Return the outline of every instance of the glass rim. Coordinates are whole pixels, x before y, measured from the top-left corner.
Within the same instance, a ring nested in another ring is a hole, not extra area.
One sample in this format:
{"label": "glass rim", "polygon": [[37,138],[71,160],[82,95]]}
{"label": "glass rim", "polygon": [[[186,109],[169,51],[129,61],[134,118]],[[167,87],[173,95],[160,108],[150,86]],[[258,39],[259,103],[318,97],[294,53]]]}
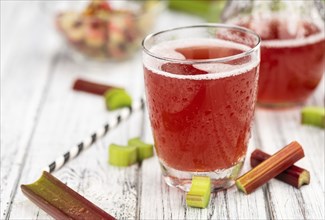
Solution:
{"label": "glass rim", "polygon": [[[249,29],[242,27],[234,25],[226,24],[214,23],[216,24],[208,23],[202,23],[204,24],[191,25],[172,28],[161,31],[155,32],[148,35],[143,39],[141,44],[144,52],[152,57],[165,61],[182,63],[185,64],[189,64],[212,63],[219,63],[226,62],[234,60],[245,57],[246,56],[251,54],[260,48],[261,43],[261,39],[260,36],[253,31]],[[257,42],[253,47],[248,50],[238,54],[230,56],[222,57],[223,58],[202,59],[189,59],[183,60],[185,59],[172,58],[159,55],[152,52],[145,45],[148,40],[158,35],[174,31],[192,28],[205,28],[203,27],[207,28],[209,27],[220,28],[233,29],[241,32],[253,35],[257,40]]]}

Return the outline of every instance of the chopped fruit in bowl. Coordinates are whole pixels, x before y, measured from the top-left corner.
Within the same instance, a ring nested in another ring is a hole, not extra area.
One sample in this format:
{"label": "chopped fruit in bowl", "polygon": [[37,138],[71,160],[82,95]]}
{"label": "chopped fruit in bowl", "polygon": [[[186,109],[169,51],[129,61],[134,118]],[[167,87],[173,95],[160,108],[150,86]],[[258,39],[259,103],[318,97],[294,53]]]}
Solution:
{"label": "chopped fruit in bowl", "polygon": [[105,60],[109,59],[122,60],[131,56],[140,46],[141,41],[144,36],[150,32],[159,13],[164,8],[164,3],[158,0],[138,1],[134,0],[120,1],[92,0],[83,11],[63,11],[59,13],[56,20],[56,24],[58,29],[70,46],[84,56],[94,58],[98,60]]}

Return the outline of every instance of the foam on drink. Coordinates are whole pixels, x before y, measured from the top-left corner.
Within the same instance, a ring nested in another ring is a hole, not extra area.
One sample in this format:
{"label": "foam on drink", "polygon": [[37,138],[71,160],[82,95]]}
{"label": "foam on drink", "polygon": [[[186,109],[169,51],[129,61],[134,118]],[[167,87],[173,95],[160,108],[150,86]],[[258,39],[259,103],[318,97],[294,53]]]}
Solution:
{"label": "foam on drink", "polygon": [[[254,31],[259,34],[262,39],[262,47],[295,47],[304,46],[310,44],[314,44],[319,42],[325,39],[325,31],[323,25],[323,23],[319,24],[313,23],[305,20],[301,20],[301,18],[293,14],[289,16],[281,14],[256,14],[249,17],[244,17],[239,19],[235,19],[229,22],[241,26],[248,28]],[[313,33],[307,33],[312,29],[313,29]],[[273,36],[275,31],[277,36]]]}
{"label": "foam on drink", "polygon": [[323,31],[316,34],[309,36],[305,38],[299,38],[287,40],[268,40],[262,41],[262,46],[265,47],[296,47],[303,46],[311,44],[314,44],[324,40],[325,36],[325,32]]}
{"label": "foam on drink", "polygon": [[[173,74],[168,72],[162,71],[160,67],[165,63],[168,63],[168,61],[158,60],[153,59],[150,57],[144,57],[144,66],[154,73],[173,78],[181,79],[204,80],[209,80],[216,79],[233,76],[245,73],[255,67],[259,64],[259,58],[252,57],[250,62],[238,65],[228,64],[220,62],[210,63],[204,61],[200,62],[200,60],[186,60],[184,56],[180,53],[175,50],[179,48],[201,46],[221,46],[225,48],[241,50],[243,53],[249,51],[251,48],[245,45],[240,44],[218,39],[212,39],[196,38],[198,39],[180,40],[175,40],[161,43],[156,45],[150,49],[151,53],[163,58],[173,59],[182,63],[192,64],[196,68],[208,72],[208,74],[194,75],[185,75]],[[234,59],[239,56],[235,54]]]}
{"label": "foam on drink", "polygon": [[261,45],[261,61],[259,75],[259,81],[258,102],[264,105],[270,105],[285,106],[303,103],[312,93],[318,85],[322,77],[325,70],[325,38],[324,23],[319,24],[317,20],[304,20],[296,16],[273,13],[271,14],[257,14],[231,21],[230,22],[250,29],[259,34],[262,40]]}

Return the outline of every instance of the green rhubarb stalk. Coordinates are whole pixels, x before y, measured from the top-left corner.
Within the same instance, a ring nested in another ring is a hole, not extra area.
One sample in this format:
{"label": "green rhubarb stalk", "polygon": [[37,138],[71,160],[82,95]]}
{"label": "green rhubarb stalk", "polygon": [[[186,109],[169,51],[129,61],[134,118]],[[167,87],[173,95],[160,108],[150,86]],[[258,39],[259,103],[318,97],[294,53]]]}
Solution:
{"label": "green rhubarb stalk", "polygon": [[145,160],[143,159],[149,158],[153,156],[153,145],[145,143],[142,141],[137,137],[129,140],[128,143],[129,146],[133,146],[137,148],[137,158],[139,162]]}
{"label": "green rhubarb stalk", "polygon": [[192,178],[192,182],[191,187],[189,191],[186,196],[186,202],[188,206],[200,208],[206,208],[208,205],[210,200],[211,188],[211,182],[210,177],[206,176],[193,176]]}
{"label": "green rhubarb stalk", "polygon": [[301,123],[307,125],[311,125],[323,128],[325,128],[325,108],[323,107],[310,106],[308,107],[304,107],[301,112]]}
{"label": "green rhubarb stalk", "polygon": [[106,92],[105,92],[104,96],[106,105],[106,108],[109,110],[115,110],[120,108],[127,107],[131,106],[132,102],[132,99],[128,93],[123,89],[111,89]]}
{"label": "green rhubarb stalk", "polygon": [[109,147],[109,163],[114,166],[124,167],[129,166],[136,163],[137,161],[137,148],[133,146],[122,146],[114,144],[111,144]]}
{"label": "green rhubarb stalk", "polygon": [[49,173],[44,171],[41,177],[35,182],[31,184],[25,185],[21,185],[21,189],[24,194],[33,202],[51,216],[56,219],[75,219],[77,220],[82,219],[103,220],[101,219],[111,220],[116,219],[110,215],[73,190],[56,178]]}

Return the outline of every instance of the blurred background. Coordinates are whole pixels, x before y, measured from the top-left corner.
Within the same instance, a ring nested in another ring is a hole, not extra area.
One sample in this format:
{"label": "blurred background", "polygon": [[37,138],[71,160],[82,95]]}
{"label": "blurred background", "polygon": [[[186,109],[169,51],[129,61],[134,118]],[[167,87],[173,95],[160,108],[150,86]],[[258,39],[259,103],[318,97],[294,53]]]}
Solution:
{"label": "blurred background", "polygon": [[[160,1],[156,0],[142,1],[133,0],[125,1],[115,0],[111,1],[91,0],[77,1],[1,1],[1,33],[2,59],[9,59],[10,55],[10,45],[14,44],[21,48],[28,45],[35,50],[45,44],[48,50],[61,46],[60,51],[75,61],[78,60],[86,63],[88,60],[107,61],[122,61],[130,58],[139,50],[141,41],[146,34],[153,31],[164,28],[169,28],[174,26],[185,25],[173,20],[168,21],[168,13],[179,13],[181,17],[183,13],[188,13],[198,15],[198,19],[195,23],[192,18],[188,20],[187,24],[191,24],[206,21],[218,21],[220,16],[221,11],[225,4],[225,1],[175,1]],[[166,27],[160,26],[164,23]],[[50,37],[46,36],[48,33]]]}
{"label": "blurred background", "polygon": [[[28,36],[37,35],[32,37],[33,41],[38,41],[34,48],[42,45],[37,39],[42,39],[43,44],[47,42],[47,47],[55,47],[60,43],[62,52],[70,58],[84,62],[91,60],[104,61],[123,61],[131,58],[138,50],[144,36],[155,31],[178,26],[206,22],[227,22],[236,17],[253,13],[257,11],[283,10],[304,16],[302,10],[308,11],[317,8],[322,17],[324,13],[324,0],[293,1],[273,0],[268,1],[196,0],[149,0],[145,1],[137,0],[68,0],[66,1],[1,1],[1,8],[1,42],[3,59],[8,59],[11,42],[26,44]],[[177,14],[180,18],[175,20],[170,14]],[[42,36],[51,31],[51,37]],[[182,18],[188,15],[188,20]]]}

